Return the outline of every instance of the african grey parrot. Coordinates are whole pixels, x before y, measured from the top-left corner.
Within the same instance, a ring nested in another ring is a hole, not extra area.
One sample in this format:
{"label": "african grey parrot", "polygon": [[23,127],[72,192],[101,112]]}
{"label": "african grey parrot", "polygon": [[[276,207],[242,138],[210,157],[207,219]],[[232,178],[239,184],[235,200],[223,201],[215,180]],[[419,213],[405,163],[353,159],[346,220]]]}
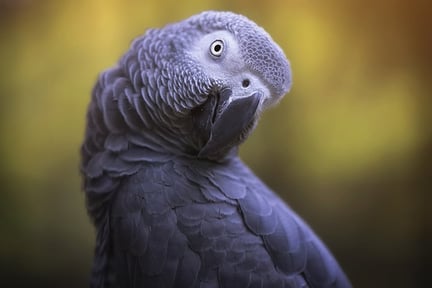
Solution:
{"label": "african grey parrot", "polygon": [[209,11],[191,17],[183,21],[148,31],[133,41],[129,50],[120,60],[117,66],[103,72],[96,83],[88,110],[85,138],[81,149],[84,186],[88,211],[97,230],[97,235],[91,283],[91,287],[350,287],[350,283],[332,255],[304,221],[250,171],[237,155],[237,148],[253,130],[262,111],[277,102],[291,87],[291,73],[289,64],[282,50],[263,29],[245,17],[234,13]]}

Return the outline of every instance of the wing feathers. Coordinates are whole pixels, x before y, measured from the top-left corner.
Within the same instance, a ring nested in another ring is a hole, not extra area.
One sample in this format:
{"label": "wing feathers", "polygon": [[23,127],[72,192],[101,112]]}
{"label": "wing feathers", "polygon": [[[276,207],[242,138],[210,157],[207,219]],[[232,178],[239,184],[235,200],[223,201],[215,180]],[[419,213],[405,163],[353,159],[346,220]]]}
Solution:
{"label": "wing feathers", "polygon": [[246,177],[254,177],[245,169],[241,169],[236,165],[235,176],[217,171],[206,171],[205,167],[192,168],[179,161],[144,166],[134,175],[128,178],[122,185],[116,196],[111,213],[115,252],[121,281],[126,281],[132,287],[214,287],[233,287],[233,282],[238,287],[308,287],[305,278],[313,287],[350,287],[337,264],[319,240],[315,238],[309,228],[270,191],[255,178],[245,181]]}

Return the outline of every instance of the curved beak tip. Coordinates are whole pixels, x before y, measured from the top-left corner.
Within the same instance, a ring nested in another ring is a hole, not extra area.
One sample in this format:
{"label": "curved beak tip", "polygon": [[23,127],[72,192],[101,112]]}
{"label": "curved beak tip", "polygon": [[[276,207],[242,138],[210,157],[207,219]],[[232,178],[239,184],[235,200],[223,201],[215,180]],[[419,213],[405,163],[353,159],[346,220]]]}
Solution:
{"label": "curved beak tip", "polygon": [[257,91],[246,97],[236,98],[235,99],[231,98],[233,92],[229,89],[223,89],[220,93],[215,113],[212,123],[209,138],[207,142],[200,151],[198,155],[200,157],[206,157],[213,154],[217,154],[220,150],[225,150],[231,146],[237,144],[243,134],[254,120],[260,103],[263,96],[262,92]]}

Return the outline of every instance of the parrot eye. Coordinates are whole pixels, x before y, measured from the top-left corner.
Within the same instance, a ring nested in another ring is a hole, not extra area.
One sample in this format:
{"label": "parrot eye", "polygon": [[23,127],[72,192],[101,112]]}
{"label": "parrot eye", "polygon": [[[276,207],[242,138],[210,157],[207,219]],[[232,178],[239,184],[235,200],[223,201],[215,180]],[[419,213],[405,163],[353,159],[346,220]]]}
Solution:
{"label": "parrot eye", "polygon": [[242,82],[242,87],[245,88],[249,87],[250,83],[250,80],[248,79],[244,79]]}
{"label": "parrot eye", "polygon": [[215,40],[210,46],[210,51],[211,55],[216,57],[220,57],[224,49],[224,42],[221,40]]}

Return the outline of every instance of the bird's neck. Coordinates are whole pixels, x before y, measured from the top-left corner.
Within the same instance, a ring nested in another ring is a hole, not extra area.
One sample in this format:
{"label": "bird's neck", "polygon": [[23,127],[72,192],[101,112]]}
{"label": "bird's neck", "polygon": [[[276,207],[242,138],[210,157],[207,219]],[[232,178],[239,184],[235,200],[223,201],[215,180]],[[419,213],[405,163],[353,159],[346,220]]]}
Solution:
{"label": "bird's neck", "polygon": [[152,131],[146,131],[139,133],[128,133],[129,149],[136,147],[143,148],[150,153],[156,155],[160,154],[161,155],[170,156],[170,158],[179,158],[190,159],[220,163],[226,162],[238,157],[238,146],[234,146],[222,153],[212,158],[201,158],[197,156],[199,152],[196,148],[185,145],[185,143],[181,143],[175,139],[171,139],[167,137],[162,137]]}

